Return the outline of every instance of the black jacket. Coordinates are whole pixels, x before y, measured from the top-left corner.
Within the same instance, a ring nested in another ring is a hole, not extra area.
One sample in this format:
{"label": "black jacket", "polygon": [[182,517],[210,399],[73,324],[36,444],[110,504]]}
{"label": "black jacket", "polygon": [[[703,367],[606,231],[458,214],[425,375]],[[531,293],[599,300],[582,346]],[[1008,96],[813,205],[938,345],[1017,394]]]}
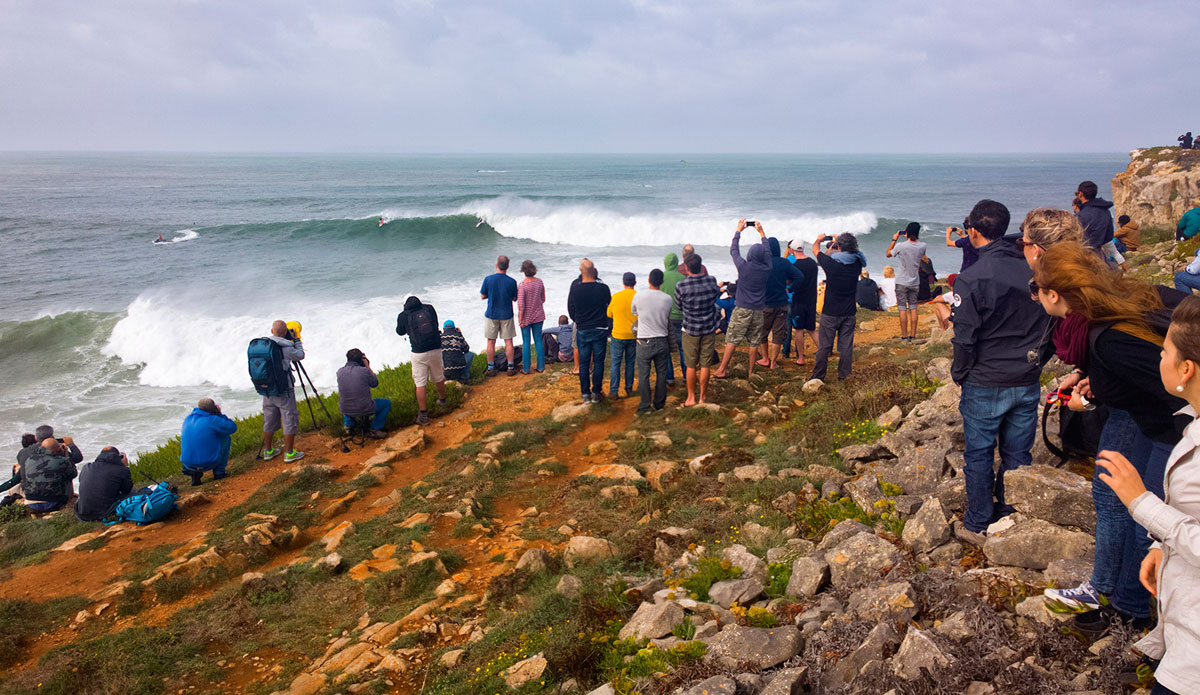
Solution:
{"label": "black jacket", "polygon": [[1187,405],[1186,401],[1169,394],[1162,385],[1159,369],[1161,347],[1155,344],[1111,327],[1104,327],[1089,335],[1089,348],[1085,367],[1096,402],[1127,411],[1145,436],[1159,442],[1173,445],[1179,441],[1181,430],[1176,421],[1175,412]]}
{"label": "black jacket", "polygon": [[404,310],[397,317],[396,333],[402,336],[407,335],[410,340],[412,354],[417,354],[441,349],[441,341],[437,315],[435,309],[430,305],[423,305],[416,296],[411,296],[405,301]]}
{"label": "black jacket", "polygon": [[[1024,386],[1038,383],[1040,368],[1036,355],[1049,320],[1042,307],[1031,299],[1029,289],[1032,272],[1013,240],[1005,237],[978,248],[979,260],[957,276],[954,291],[953,310],[954,336],[954,358],[951,373],[955,383],[999,387]],[[1033,360],[1028,359],[1031,350],[1036,352]]]}
{"label": "black jacket", "polygon": [[1114,227],[1112,215],[1110,211],[1113,206],[1112,202],[1097,198],[1084,203],[1076,216],[1083,228],[1083,244],[1091,248],[1097,249],[1114,238]]}
{"label": "black jacket", "polygon": [[568,316],[575,322],[577,330],[598,329],[607,329],[609,325],[607,313],[608,306],[611,300],[611,294],[608,286],[598,281],[571,285],[568,298]]}
{"label": "black jacket", "polygon": [[[34,442],[34,443],[20,450],[17,455],[17,463],[23,465],[28,457],[35,453],[40,447],[40,442]],[[73,442],[68,448],[68,453],[67,458],[71,463],[78,464],[83,461],[83,456],[79,448]],[[62,438],[58,438],[58,441],[62,442]]]}
{"label": "black jacket", "polygon": [[82,467],[79,473],[79,495],[75,505],[76,516],[82,521],[102,521],[112,510],[118,501],[129,495],[132,489],[132,478],[130,470],[121,460],[119,452],[115,449],[102,450],[95,461]]}

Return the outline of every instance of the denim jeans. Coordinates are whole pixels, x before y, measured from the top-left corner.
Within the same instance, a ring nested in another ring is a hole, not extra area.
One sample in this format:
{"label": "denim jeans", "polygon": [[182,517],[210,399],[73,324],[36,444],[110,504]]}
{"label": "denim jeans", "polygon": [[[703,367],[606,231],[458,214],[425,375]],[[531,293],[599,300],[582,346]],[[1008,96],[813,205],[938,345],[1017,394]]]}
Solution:
{"label": "denim jeans", "polygon": [[[1140,567],[1150,548],[1152,541],[1143,527],[1131,521],[1126,528],[1121,565],[1121,573],[1111,600],[1112,606],[1120,612],[1138,618],[1150,617],[1152,597],[1142,585],[1139,578]],[[1161,499],[1164,495],[1163,487],[1166,465],[1174,445],[1147,439],[1148,449],[1144,469],[1138,470],[1148,491]]]}
{"label": "denim jeans", "polygon": [[[963,418],[965,444],[964,449],[967,508],[964,518],[965,528],[975,532],[983,532],[988,525],[1007,512],[1004,497],[1004,472],[1032,462],[1031,451],[1037,431],[1040,388],[1037,383],[1026,386],[1004,387],[979,386],[968,383],[962,386],[960,412]],[[998,474],[994,469],[994,455],[998,442],[1001,464]]]}
{"label": "denim jeans", "polygon": [[603,328],[578,329],[576,339],[579,356],[579,378],[582,395],[602,394],[603,377],[608,335],[608,330]]}
{"label": "denim jeans", "polygon": [[667,355],[666,378],[668,384],[673,384],[675,379],[674,364],[674,357],[673,352],[677,352],[681,376],[686,376],[686,362],[684,356],[682,344],[682,320],[669,320],[669,337]]}
{"label": "denim jeans", "polygon": [[[1110,487],[1100,480],[1099,474],[1105,471],[1100,467],[1096,467],[1092,489],[1092,496],[1097,517],[1095,534],[1096,542],[1091,585],[1100,593],[1111,597],[1115,591],[1122,574],[1131,568],[1123,568],[1124,543],[1128,528],[1134,524],[1127,509]],[[1150,442],[1143,435],[1127,411],[1110,408],[1108,418],[1101,432],[1098,451],[1110,450],[1119,452],[1126,456],[1138,471],[1144,470]],[[1137,578],[1138,568],[1132,568],[1133,576]]]}
{"label": "denim jeans", "polygon": [[521,327],[522,345],[522,368],[524,372],[530,372],[531,354],[536,348],[537,357],[536,368],[539,372],[544,370],[545,364],[544,346],[542,336],[543,321]]}
{"label": "denim jeans", "polygon": [[[640,399],[638,410],[644,412],[654,409],[659,411],[665,407],[667,392],[667,382],[666,378],[671,352],[668,339],[664,337],[637,339],[636,344],[638,375],[639,379],[638,388]],[[652,397],[650,383],[650,373],[652,366],[655,373],[655,383]]]}
{"label": "denim jeans", "polygon": [[[375,406],[372,422],[369,424],[370,429],[381,430],[385,429],[387,415],[389,414],[392,407],[392,403],[389,399],[381,398],[373,399]],[[344,415],[343,417],[345,427],[349,428],[354,426],[354,418]],[[468,370],[471,363],[468,361]]]}
{"label": "denim jeans", "polygon": [[1200,275],[1193,275],[1185,270],[1177,272],[1174,276],[1174,285],[1177,290],[1189,293],[1196,289],[1200,289]]}
{"label": "denim jeans", "polygon": [[610,369],[609,392],[615,397],[618,393],[621,380],[622,362],[624,362],[625,387],[627,392],[632,393],[635,388],[635,377],[636,339],[626,339],[610,338]]}

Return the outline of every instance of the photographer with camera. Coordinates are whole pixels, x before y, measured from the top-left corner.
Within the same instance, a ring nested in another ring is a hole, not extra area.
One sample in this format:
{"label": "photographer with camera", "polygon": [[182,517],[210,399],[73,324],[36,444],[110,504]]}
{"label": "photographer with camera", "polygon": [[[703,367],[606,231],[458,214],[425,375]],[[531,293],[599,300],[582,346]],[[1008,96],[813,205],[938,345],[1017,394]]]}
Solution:
{"label": "photographer with camera", "polygon": [[[920,224],[914,221],[909,223],[905,230],[896,232],[884,256],[897,258],[896,273],[896,292],[900,323],[900,341],[911,341],[915,339],[918,321],[917,303],[921,284],[921,264],[927,250],[927,245],[919,240]],[[902,234],[907,238],[896,247]]]}
{"label": "photographer with camera", "polygon": [[[293,462],[301,459],[305,456],[304,452],[296,451],[294,445],[299,426],[299,416],[295,394],[292,362],[303,360],[305,353],[298,333],[281,320],[277,320],[272,323],[271,335],[266,337],[280,347],[280,363],[274,367],[278,382],[272,390],[280,395],[263,395],[263,451],[260,458],[270,460],[283,453],[285,462]],[[283,428],[283,450],[274,448],[274,433]]]}
{"label": "photographer with camera", "polygon": [[21,465],[21,481],[22,491],[28,508],[35,513],[47,513],[59,509],[67,503],[74,493],[71,481],[78,475],[75,463],[68,458],[69,454],[67,445],[51,436],[41,441]]}
{"label": "photographer with camera", "polygon": [[[744,342],[749,346],[748,378],[752,376],[757,360],[758,346],[761,341],[766,300],[767,281],[773,266],[766,236],[761,223],[740,219],[731,243],[730,254],[738,273],[735,306],[728,323],[723,357],[719,366],[712,376],[719,379],[728,377],[727,371],[737,347]],[[750,247],[744,259],[739,248],[741,232],[748,228],[756,229],[760,237],[760,242]]]}
{"label": "photographer with camera", "polygon": [[391,400],[384,398],[372,399],[371,389],[379,386],[378,377],[371,368],[369,360],[360,349],[354,348],[346,353],[347,363],[337,371],[337,380],[339,396],[339,407],[342,414],[345,427],[349,430],[354,426],[356,417],[373,416],[366,434],[370,438],[380,439],[387,438],[384,429],[387,416],[391,409]]}
{"label": "photographer with camera", "polygon": [[838,380],[844,380],[850,376],[852,370],[854,333],[856,326],[857,307],[856,303],[858,282],[866,263],[865,256],[859,251],[857,239],[851,233],[841,233],[824,251],[820,248],[829,236],[822,233],[813,243],[813,253],[826,278],[824,302],[820,314],[818,348],[811,379],[825,380],[827,372],[827,365],[836,337],[839,357]]}
{"label": "photographer with camera", "polygon": [[[956,227],[946,227],[946,246],[962,249],[962,260],[959,272],[965,271],[969,267],[978,260],[978,254],[964,230],[967,226],[968,220],[964,219],[964,225],[962,228]],[[951,235],[956,235],[958,239],[953,239]]]}
{"label": "photographer with camera", "polygon": [[1177,140],[1180,144],[1181,149],[1187,150],[1193,148],[1193,139],[1192,132],[1189,131],[1184,134],[1177,137]]}
{"label": "photographer with camera", "polygon": [[180,460],[183,473],[191,478],[192,486],[199,485],[204,472],[212,470],[214,480],[225,477],[231,445],[231,435],[239,428],[232,419],[222,413],[218,405],[210,398],[203,398],[185,419],[181,430],[180,447]]}
{"label": "photographer with camera", "polygon": [[114,447],[105,447],[93,462],[82,467],[79,472],[79,494],[74,506],[75,515],[81,522],[102,522],[113,510],[118,502],[130,494],[133,488],[132,478],[127,457]]}
{"label": "photographer with camera", "polygon": [[17,463],[23,465],[28,457],[38,450],[42,441],[48,439],[55,439],[64,446],[67,452],[67,456],[71,463],[77,464],[82,462],[83,456],[80,450],[75,444],[72,437],[55,437],[55,432],[53,427],[49,425],[41,425],[34,430],[32,443],[25,445],[17,454]]}

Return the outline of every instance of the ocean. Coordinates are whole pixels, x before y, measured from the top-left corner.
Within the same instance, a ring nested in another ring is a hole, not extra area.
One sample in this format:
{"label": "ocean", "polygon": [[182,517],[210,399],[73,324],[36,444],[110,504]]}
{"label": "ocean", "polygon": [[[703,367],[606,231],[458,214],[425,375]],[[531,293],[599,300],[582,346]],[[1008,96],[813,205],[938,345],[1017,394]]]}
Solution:
{"label": "ocean", "polygon": [[106,445],[130,452],[150,450],[178,432],[181,421],[200,397],[213,396],[234,416],[255,413],[259,405],[248,379],[244,350],[250,339],[266,334],[273,319],[300,320],[308,356],[304,364],[320,390],[330,389],[348,348],[360,347],[377,367],[407,360],[407,341],[394,333],[395,318],[408,294],[416,294],[461,327],[473,349],[483,349],[480,285],[500,253],[511,257],[513,275],[523,259],[533,259],[547,288],[549,321],[566,310],[566,292],[582,257],[591,258],[610,286],[631,270],[644,287],[647,272],[687,242],[695,244],[711,273],[724,280],[734,275],[727,248],[738,217],[760,220],[768,235],[784,240],[847,232],[857,234],[873,275],[879,277],[890,235],[913,219],[922,224],[935,268],[942,275],[957,271],[961,254],[944,246],[944,227],[955,226],[981,197],[1002,201],[1013,214],[1012,232],[1029,209],[1067,206],[1079,181],[1093,179],[1110,199],[1110,178],[1127,166],[1127,155],[579,155],[289,155],[0,153],[0,234],[8,261],[0,282],[0,455],[15,456],[21,434],[45,422],[76,438],[88,459]]}

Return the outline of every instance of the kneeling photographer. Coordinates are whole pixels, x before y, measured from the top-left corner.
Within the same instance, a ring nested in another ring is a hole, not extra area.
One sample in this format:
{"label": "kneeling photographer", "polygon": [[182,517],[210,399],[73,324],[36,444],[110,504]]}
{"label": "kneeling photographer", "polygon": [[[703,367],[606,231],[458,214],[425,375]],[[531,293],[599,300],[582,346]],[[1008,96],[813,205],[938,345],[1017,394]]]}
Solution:
{"label": "kneeling photographer", "polygon": [[339,397],[339,407],[343,417],[344,424],[348,431],[354,427],[356,417],[372,416],[366,436],[378,439],[387,438],[384,430],[387,416],[392,406],[390,399],[381,398],[373,399],[371,393],[372,388],[378,387],[379,383],[377,376],[371,368],[369,360],[360,349],[354,348],[346,353],[347,363],[337,371],[337,378]]}

